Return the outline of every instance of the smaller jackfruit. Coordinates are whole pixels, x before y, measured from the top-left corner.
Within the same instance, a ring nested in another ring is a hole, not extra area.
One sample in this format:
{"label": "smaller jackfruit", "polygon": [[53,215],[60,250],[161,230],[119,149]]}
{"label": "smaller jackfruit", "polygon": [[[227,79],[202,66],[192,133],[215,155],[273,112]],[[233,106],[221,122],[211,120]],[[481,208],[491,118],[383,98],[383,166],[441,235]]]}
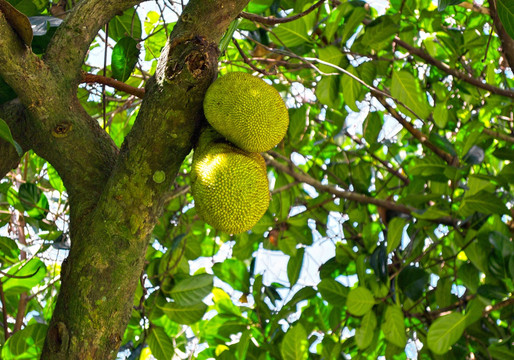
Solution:
{"label": "smaller jackfruit", "polygon": [[285,137],[289,123],[288,111],[280,95],[275,88],[259,78],[243,72],[233,72],[220,77],[208,88],[203,104],[205,116],[214,129],[235,145],[244,150],[251,152],[263,152],[272,149]]}
{"label": "smaller jackfruit", "polygon": [[211,129],[203,130],[194,153],[191,176],[192,183],[191,187],[197,213],[211,226],[226,233],[237,234],[251,229],[262,217],[269,206],[270,194],[265,162],[260,154],[247,152],[228,143]]}

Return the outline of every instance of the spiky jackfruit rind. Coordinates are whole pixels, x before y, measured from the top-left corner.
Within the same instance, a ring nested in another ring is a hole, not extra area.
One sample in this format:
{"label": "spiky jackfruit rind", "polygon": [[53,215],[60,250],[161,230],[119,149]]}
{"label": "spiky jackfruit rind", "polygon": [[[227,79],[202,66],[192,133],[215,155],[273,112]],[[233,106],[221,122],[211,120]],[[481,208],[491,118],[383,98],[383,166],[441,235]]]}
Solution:
{"label": "spiky jackfruit rind", "polygon": [[196,211],[204,221],[216,229],[231,234],[238,234],[251,229],[260,219],[268,209],[270,198],[268,181],[265,162],[261,155],[257,153],[250,153],[235,147],[227,143],[213,142],[210,147],[204,147],[204,151],[199,152],[195,151],[191,175],[191,188],[195,203]]}
{"label": "spiky jackfruit rind", "polygon": [[262,152],[270,150],[278,144],[285,136],[289,123],[288,111],[280,95],[274,87],[268,84],[263,80],[250,74],[241,72],[233,72],[220,77],[208,88],[203,104],[205,116],[213,128],[241,149],[251,152]]}

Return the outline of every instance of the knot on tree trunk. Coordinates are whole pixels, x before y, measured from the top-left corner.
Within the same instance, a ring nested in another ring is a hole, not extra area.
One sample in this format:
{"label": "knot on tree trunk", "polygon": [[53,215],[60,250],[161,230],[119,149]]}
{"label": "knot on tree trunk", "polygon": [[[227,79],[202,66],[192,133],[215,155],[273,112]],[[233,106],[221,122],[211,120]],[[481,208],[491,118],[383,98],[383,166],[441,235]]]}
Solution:
{"label": "knot on tree trunk", "polygon": [[213,75],[217,73],[211,69],[217,69],[217,61],[219,52],[217,44],[209,41],[203,37],[199,36],[195,36],[187,39],[174,39],[169,44],[167,67],[165,73],[166,81],[170,82],[185,70],[187,70],[189,79],[192,85],[199,81],[208,77],[214,80]]}
{"label": "knot on tree trunk", "polygon": [[61,354],[67,351],[69,340],[69,334],[66,325],[62,322],[57,322],[56,324],[52,325],[48,331],[47,339],[49,347],[52,352],[56,354]]}

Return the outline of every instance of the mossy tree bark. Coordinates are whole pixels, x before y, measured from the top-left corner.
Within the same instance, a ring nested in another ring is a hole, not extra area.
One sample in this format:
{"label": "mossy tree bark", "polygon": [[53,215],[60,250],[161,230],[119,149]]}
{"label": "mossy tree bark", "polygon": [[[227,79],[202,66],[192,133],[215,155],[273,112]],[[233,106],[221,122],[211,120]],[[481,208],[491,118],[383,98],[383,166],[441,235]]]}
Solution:
{"label": "mossy tree bark", "polygon": [[[72,246],[68,259],[63,263],[61,275],[62,285],[43,350],[42,359],[110,359],[115,357],[132,310],[133,296],[143,268],[144,256],[151,232],[163,207],[163,196],[169,189],[184,158],[191,150],[196,132],[202,121],[202,101],[207,88],[216,77],[219,41],[230,23],[250,0],[190,0],[162,52],[155,76],[146,84],[146,94],[136,121],[120,150],[94,120],[83,110],[76,97],[81,65],[91,42],[100,28],[115,14],[140,2],[135,0],[83,0],[73,9],[55,35],[44,58],[38,58],[21,42],[0,11],[0,75],[20,97],[0,107],[0,116],[10,125],[14,137],[25,150],[32,149],[51,163],[62,177],[70,198],[70,223]],[[2,176],[18,163],[19,156],[0,140],[0,171]],[[155,172],[166,175],[164,181],[154,182]]]}

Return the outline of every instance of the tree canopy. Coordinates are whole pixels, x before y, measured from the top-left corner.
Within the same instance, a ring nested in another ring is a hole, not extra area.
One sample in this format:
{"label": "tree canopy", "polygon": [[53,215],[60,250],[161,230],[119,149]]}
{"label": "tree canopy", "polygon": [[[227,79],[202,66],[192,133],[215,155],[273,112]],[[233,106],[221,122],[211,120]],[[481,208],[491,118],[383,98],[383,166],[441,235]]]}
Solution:
{"label": "tree canopy", "polygon": [[[514,106],[514,3],[509,0],[466,1],[438,0],[347,1],[343,0],[206,0],[143,2],[135,0],[0,0],[0,322],[0,359],[273,359],[514,359]],[[215,230],[197,215],[190,189],[193,152],[199,130],[206,125],[201,106],[206,90],[217,76],[236,71],[247,72],[273,85],[288,106],[290,122],[285,139],[265,154],[271,197],[269,209],[250,231],[234,235]]]}

